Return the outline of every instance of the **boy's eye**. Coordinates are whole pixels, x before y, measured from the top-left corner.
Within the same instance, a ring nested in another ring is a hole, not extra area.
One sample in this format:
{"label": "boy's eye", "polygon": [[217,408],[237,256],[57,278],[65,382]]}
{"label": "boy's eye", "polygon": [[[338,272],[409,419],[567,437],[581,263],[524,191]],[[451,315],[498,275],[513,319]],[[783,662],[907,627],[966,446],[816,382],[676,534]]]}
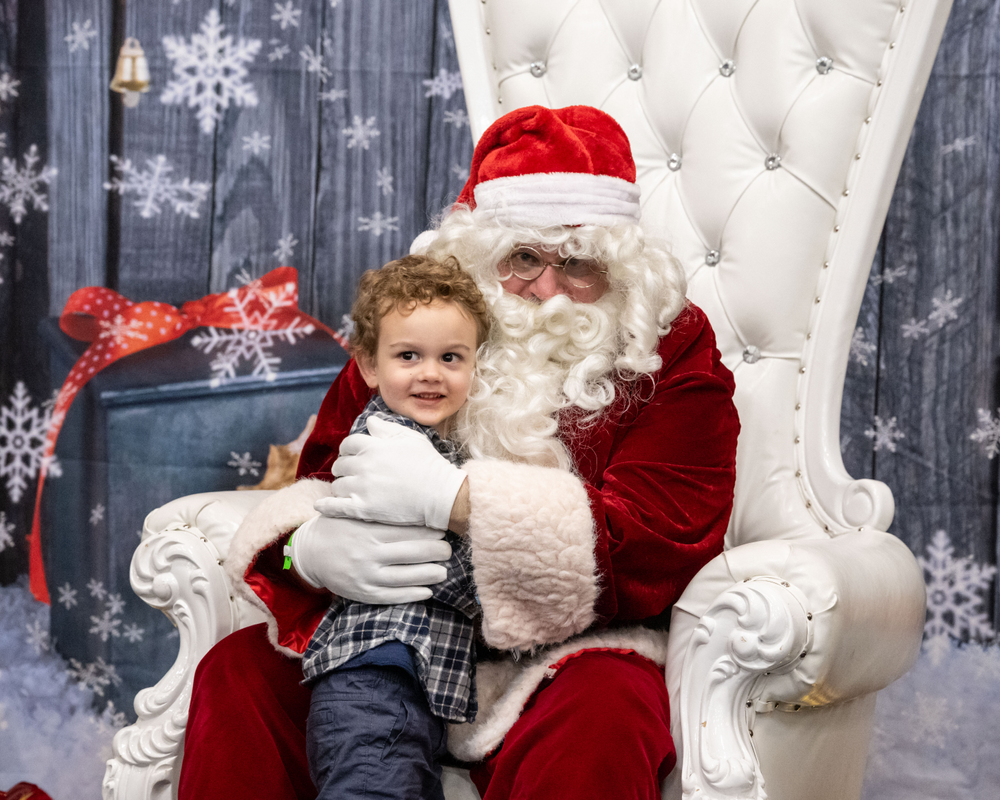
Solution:
{"label": "boy's eye", "polygon": [[412,361],[416,355],[411,351],[404,351],[399,354],[399,358],[405,361]]}
{"label": "boy's eye", "polygon": [[452,363],[456,361],[460,360],[460,355],[453,353],[447,353],[442,357],[444,362],[448,363]]}

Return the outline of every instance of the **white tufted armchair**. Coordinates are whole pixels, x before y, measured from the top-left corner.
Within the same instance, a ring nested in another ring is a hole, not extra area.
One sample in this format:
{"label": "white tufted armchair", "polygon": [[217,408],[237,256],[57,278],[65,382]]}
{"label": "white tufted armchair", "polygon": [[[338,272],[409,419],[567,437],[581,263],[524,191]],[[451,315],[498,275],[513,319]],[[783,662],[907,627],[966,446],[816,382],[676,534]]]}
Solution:
{"label": "white tufted armchair", "polygon": [[[735,505],[725,551],[698,574],[673,610],[667,673],[679,762],[664,788],[664,797],[844,800],[859,798],[876,693],[904,673],[917,657],[925,618],[922,573],[907,548],[887,532],[894,504],[888,486],[847,476],[839,451],[840,402],[850,343],[869,270],[901,160],[951,3],[937,0],[449,0],[474,137],[503,112],[525,105],[593,104],[615,116],[630,137],[638,167],[645,227],[668,238],[689,275],[689,297],[711,317],[725,362],[735,373],[741,424]],[[170,797],[177,782],[193,667],[215,640],[260,618],[232,596],[221,568],[231,534],[260,492],[186,497],[151,513],[132,566],[132,584],[142,598],[172,615],[181,630],[181,650],[173,670],[136,700],[139,722],[117,734],[104,785],[105,798]],[[448,772],[445,788],[450,800],[477,796],[462,773]]]}

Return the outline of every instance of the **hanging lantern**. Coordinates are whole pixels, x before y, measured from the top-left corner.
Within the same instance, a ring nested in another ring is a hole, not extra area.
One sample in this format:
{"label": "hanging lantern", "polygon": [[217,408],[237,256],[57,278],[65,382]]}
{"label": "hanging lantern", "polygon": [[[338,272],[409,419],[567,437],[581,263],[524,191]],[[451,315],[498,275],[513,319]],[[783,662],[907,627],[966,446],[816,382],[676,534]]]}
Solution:
{"label": "hanging lantern", "polygon": [[149,92],[150,80],[148,64],[144,53],[137,39],[130,37],[125,40],[120,50],[114,75],[110,84],[112,90],[123,94],[123,101],[126,106],[133,107],[139,103],[139,93]]}

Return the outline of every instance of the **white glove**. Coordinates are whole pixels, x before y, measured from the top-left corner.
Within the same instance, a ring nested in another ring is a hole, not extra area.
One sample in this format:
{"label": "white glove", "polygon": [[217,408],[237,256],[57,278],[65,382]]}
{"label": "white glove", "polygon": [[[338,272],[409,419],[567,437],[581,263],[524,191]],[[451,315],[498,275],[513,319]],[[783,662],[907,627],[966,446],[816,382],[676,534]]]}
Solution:
{"label": "white glove", "polygon": [[332,465],[332,473],[336,478],[332,485],[332,496],[318,500],[315,509],[328,516],[348,517],[399,525],[423,525],[443,531],[448,529],[452,508],[466,475],[437,451],[427,437],[419,432],[372,416],[366,424],[371,435],[355,434],[343,439],[338,459]]}
{"label": "white glove", "polygon": [[298,574],[313,587],[328,589],[339,597],[371,604],[395,604],[427,600],[432,593],[428,586],[445,581],[447,570],[443,563],[451,557],[451,547],[441,532],[424,527],[401,527],[342,518],[318,516],[301,525],[292,536],[289,555]]}

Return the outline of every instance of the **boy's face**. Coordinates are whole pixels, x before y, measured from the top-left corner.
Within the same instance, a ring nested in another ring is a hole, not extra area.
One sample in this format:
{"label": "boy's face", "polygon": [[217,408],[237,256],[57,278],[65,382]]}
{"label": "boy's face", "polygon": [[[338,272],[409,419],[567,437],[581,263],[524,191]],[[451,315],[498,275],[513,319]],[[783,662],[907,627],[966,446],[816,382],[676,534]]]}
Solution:
{"label": "boy's face", "polygon": [[394,308],[381,319],[375,363],[362,354],[358,358],[358,366],[368,386],[377,390],[391,410],[446,435],[449,420],[465,403],[470,389],[477,347],[475,322],[460,304],[438,299],[429,304],[419,303],[411,310]]}

